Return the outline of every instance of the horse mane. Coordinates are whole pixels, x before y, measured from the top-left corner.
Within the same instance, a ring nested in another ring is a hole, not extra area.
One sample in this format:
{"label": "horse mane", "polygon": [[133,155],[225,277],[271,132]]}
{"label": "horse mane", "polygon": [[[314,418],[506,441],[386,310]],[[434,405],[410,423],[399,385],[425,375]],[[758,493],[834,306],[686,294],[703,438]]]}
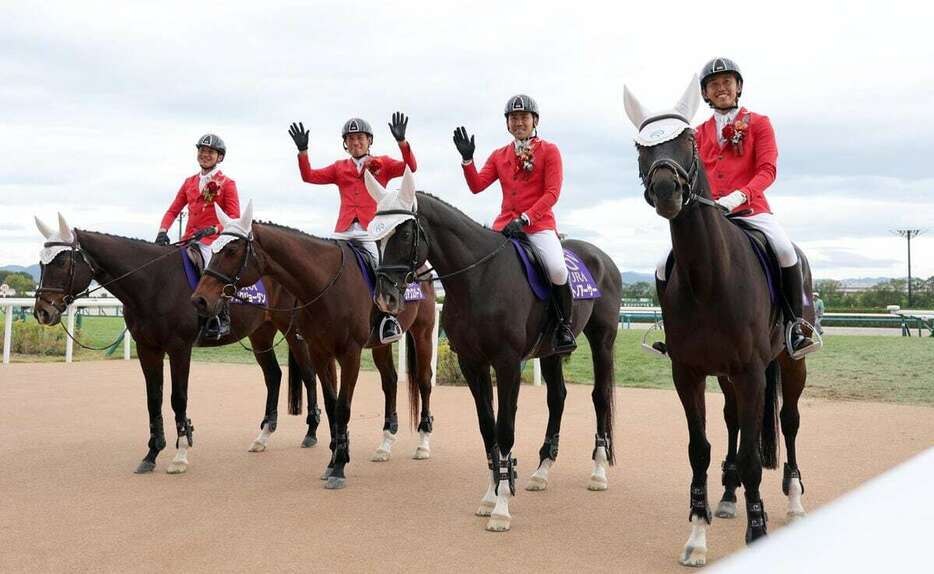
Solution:
{"label": "horse mane", "polygon": [[84,233],[92,233],[94,234],[112,238],[117,239],[144,243],[150,245],[155,245],[152,241],[140,238],[128,237],[110,233],[100,231],[90,230],[75,228],[74,231]]}
{"label": "horse mane", "polygon": [[254,220],[253,224],[259,224],[294,233],[313,239],[326,241],[328,239],[308,233],[302,230],[274,222],[261,220]]}
{"label": "horse mane", "polygon": [[485,230],[492,232],[493,230],[488,226],[481,224],[465,213],[459,208],[453,205],[441,198],[427,192],[421,191],[415,192],[419,195],[425,196],[452,210],[463,217],[464,219]]}

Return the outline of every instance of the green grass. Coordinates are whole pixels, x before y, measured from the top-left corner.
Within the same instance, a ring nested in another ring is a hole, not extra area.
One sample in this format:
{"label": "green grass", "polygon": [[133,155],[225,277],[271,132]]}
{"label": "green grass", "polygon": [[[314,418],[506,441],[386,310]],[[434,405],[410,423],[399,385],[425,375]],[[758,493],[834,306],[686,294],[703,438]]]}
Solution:
{"label": "green grass", "polygon": [[[830,335],[825,338],[825,348],[807,359],[809,373],[805,397],[857,400],[867,400],[934,405],[934,338],[845,335]],[[628,387],[673,389],[669,361],[651,357],[639,349],[643,330],[619,330],[615,348],[615,382]],[[91,346],[101,346],[111,342],[118,336],[123,327],[122,318],[84,317],[80,341]],[[565,366],[565,378],[572,383],[591,384],[593,376],[591,353],[584,337],[579,340],[579,349]],[[253,354],[236,344],[218,348],[195,349],[192,356],[194,361],[254,363]],[[104,351],[89,351],[75,346],[75,360],[99,360],[104,358]],[[15,356],[16,361],[61,361],[63,357]],[[286,364],[287,346],[283,343],[276,348],[280,364]],[[374,370],[370,353],[365,351],[362,363],[364,370]],[[109,358],[122,359],[122,345]],[[718,388],[713,378],[708,380],[708,389]],[[526,378],[531,379],[531,364],[525,367]]]}

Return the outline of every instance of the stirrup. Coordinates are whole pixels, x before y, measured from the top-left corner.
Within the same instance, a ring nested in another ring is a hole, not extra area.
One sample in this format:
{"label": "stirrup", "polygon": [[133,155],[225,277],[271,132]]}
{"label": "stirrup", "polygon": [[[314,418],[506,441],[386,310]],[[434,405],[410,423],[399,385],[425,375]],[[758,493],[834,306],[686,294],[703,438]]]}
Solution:
{"label": "stirrup", "polygon": [[[576,341],[573,336],[573,333],[567,325],[560,324],[555,328],[553,343],[553,347],[556,354],[563,354],[570,353],[577,349]],[[559,345],[560,332],[566,328],[567,330],[567,334],[570,334],[570,342],[563,345]]]}
{"label": "stirrup", "polygon": [[[378,326],[379,340],[381,344],[389,344],[398,341],[403,337],[404,333],[396,317],[389,315],[385,315]],[[392,329],[392,333],[387,335],[387,329]]]}
{"label": "stirrup", "polygon": [[643,336],[641,346],[644,352],[657,357],[668,357],[667,347],[663,341],[657,341],[650,343],[647,342],[650,335],[655,331],[664,332],[663,321],[658,321],[648,329],[647,329]]}
{"label": "stirrup", "polygon": [[204,325],[202,334],[203,338],[216,341],[221,339],[225,336],[230,334],[231,330],[229,316],[227,321],[223,321],[219,315],[208,319]]}
{"label": "stirrup", "polygon": [[[790,357],[794,360],[799,360],[812,353],[819,351],[823,346],[822,338],[814,326],[802,318],[799,318],[788,324],[785,331],[785,343],[786,349]],[[811,336],[812,344],[795,351],[793,345],[793,340],[795,328],[803,326],[808,327],[811,332]]]}

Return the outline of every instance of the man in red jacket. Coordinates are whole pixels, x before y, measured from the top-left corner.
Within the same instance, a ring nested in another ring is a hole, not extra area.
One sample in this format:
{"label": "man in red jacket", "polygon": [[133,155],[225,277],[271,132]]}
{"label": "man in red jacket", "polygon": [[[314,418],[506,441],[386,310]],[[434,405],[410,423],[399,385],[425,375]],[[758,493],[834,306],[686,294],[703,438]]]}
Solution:
{"label": "man in red jacket", "polygon": [[713,116],[696,129],[697,148],[708,178],[713,199],[729,211],[749,212],[740,218],[765,234],[778,258],[781,269],[784,294],[795,316],[786,319],[794,323],[790,353],[796,359],[818,349],[811,338],[803,334],[798,318],[802,317],[803,297],[803,280],[800,263],[792,242],[771,211],[764,192],[775,180],[778,154],[774,131],[768,117],[751,112],[737,104],[743,90],[743,78],[739,67],[730,59],[716,58],[705,64],[700,76],[701,91],[704,99],[714,110]]}
{"label": "man in red jacket", "polygon": [[[350,157],[320,169],[311,168],[307,152],[309,139],[309,133],[301,123],[291,125],[289,132],[298,150],[298,163],[302,180],[308,183],[321,185],[330,184],[337,185],[341,199],[338,219],[332,237],[342,239],[354,239],[360,241],[372,256],[374,263],[380,262],[376,242],[368,240],[367,227],[376,214],[376,203],[366,189],[363,177],[363,169],[369,170],[384,188],[390,180],[402,176],[406,165],[415,173],[417,165],[412,149],[405,136],[408,119],[403,113],[395,112],[389,127],[401,150],[403,160],[399,161],[388,156],[370,156],[370,148],[373,142],[373,132],[368,122],[360,118],[352,118],[345,122],[342,131],[343,144]],[[394,316],[380,312],[376,325],[378,331],[371,339],[384,343],[390,343],[401,338],[403,334],[401,327]]]}
{"label": "man in red jacket", "polygon": [[561,156],[557,146],[538,137],[539,110],[536,102],[527,95],[520,94],[508,99],[504,112],[507,130],[515,139],[505,146],[494,151],[478,173],[473,160],[475,148],[474,136],[468,137],[465,127],[459,127],[454,133],[454,142],[463,159],[462,167],[469,188],[474,195],[481,192],[499,179],[503,195],[500,214],[493,223],[493,229],[511,237],[524,232],[541,256],[553,287],[553,298],[559,317],[553,347],[557,354],[569,353],[577,347],[570,325],[573,300],[568,281],[568,271],[562,247],[556,231],[556,221],[552,210],[560,194],[563,176]]}
{"label": "man in red jacket", "polygon": [[[205,134],[196,142],[197,158],[201,171],[184,180],[172,203],[162,219],[155,242],[160,245],[168,245],[170,241],[167,232],[183,208],[188,207],[188,220],[182,240],[196,239],[196,243],[202,256],[205,269],[211,258],[210,244],[216,239],[221,229],[214,208],[216,202],[229,217],[240,217],[239,199],[236,183],[220,171],[219,164],[225,159],[226,147],[222,139],[214,134]],[[204,336],[211,338],[220,338],[230,332],[230,320],[225,306],[218,315],[218,322],[208,322]],[[213,226],[212,233],[203,236]]]}

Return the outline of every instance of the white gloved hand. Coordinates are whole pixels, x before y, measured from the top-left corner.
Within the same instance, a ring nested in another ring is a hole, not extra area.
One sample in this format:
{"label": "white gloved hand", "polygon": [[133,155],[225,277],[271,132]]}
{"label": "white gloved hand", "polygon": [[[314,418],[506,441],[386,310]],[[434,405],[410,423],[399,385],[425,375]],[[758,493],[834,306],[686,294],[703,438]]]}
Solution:
{"label": "white gloved hand", "polygon": [[747,196],[742,192],[738,190],[716,200],[717,203],[731,212],[738,207],[747,201]]}

